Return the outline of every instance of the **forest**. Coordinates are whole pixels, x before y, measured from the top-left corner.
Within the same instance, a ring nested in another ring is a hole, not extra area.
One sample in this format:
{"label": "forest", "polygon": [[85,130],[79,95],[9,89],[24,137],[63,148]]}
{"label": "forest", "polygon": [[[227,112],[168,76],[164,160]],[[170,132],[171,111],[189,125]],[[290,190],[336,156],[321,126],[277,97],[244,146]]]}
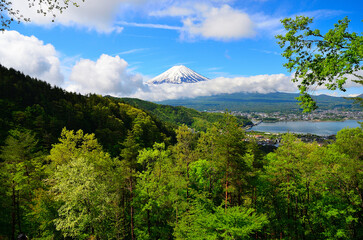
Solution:
{"label": "forest", "polygon": [[[13,69],[0,67],[0,102],[1,110],[0,127],[0,239],[15,239],[21,232],[33,239],[363,239],[363,128],[345,129],[339,132],[333,144],[320,146],[316,143],[305,143],[290,134],[285,135],[279,147],[271,152],[264,151],[246,135],[239,120],[227,112],[223,115],[203,117],[198,112],[195,116],[186,109],[179,114],[187,114],[188,125],[170,120],[175,113],[166,107],[155,107],[159,112],[166,108],[163,114],[152,114],[151,104],[139,102],[150,107],[148,111],[113,98],[94,95],[84,96],[66,91],[25,75]],[[156,115],[161,115],[170,121],[160,120]]]}

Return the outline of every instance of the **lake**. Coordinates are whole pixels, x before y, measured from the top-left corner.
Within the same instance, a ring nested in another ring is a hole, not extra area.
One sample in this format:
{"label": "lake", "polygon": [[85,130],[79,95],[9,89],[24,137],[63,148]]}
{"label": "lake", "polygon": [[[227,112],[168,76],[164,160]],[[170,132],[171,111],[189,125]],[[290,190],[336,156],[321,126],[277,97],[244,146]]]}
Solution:
{"label": "lake", "polygon": [[250,130],[256,131],[278,133],[284,133],[288,132],[299,133],[307,134],[307,133],[324,136],[330,135],[334,135],[340,130],[347,127],[352,128],[359,127],[358,120],[347,120],[340,122],[323,122],[301,121],[293,121],[281,122],[267,123],[263,122],[258,125],[251,128]]}

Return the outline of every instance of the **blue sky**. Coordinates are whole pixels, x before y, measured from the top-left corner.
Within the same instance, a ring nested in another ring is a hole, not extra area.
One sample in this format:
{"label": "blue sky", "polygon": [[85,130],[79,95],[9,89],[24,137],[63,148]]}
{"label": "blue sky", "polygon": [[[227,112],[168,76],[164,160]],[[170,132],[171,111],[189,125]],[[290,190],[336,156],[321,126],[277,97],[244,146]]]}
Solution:
{"label": "blue sky", "polygon": [[[105,1],[93,0],[78,1],[80,6],[76,7],[71,6],[61,14],[57,14],[53,24],[50,16],[45,17],[36,13],[37,7],[28,8],[27,0],[17,0],[12,6],[31,19],[30,23],[13,23],[8,31],[0,36],[0,63],[8,67],[13,67],[33,76],[70,90],[85,93],[91,92],[121,96],[129,96],[152,100],[199,96],[240,91],[262,92],[279,91],[296,92],[296,86],[290,82],[290,75],[282,65],[285,61],[274,37],[277,33],[284,33],[279,19],[299,15],[305,15],[315,18],[313,26],[325,32],[339,20],[347,16],[351,19],[350,30],[363,34],[363,5],[361,0],[330,1],[326,0],[297,1],[279,0],[201,0],[197,1],[183,0],[109,0]],[[173,65],[184,65],[214,81],[193,86],[164,86],[157,88],[143,83],[165,71]],[[362,93],[362,88],[348,83],[346,95]],[[336,96],[343,94],[335,91]]]}

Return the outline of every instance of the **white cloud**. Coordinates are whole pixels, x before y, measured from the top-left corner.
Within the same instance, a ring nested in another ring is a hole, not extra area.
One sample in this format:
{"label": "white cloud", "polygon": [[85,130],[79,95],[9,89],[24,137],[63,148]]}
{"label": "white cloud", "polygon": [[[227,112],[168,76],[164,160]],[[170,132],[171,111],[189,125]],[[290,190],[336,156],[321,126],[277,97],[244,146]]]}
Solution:
{"label": "white cloud", "polygon": [[219,6],[214,6],[210,3],[202,3],[188,2],[173,6],[160,10],[149,13],[150,16],[159,17],[180,17],[183,25],[182,28],[175,26],[170,26],[166,29],[178,30],[181,31],[181,37],[184,39],[192,39],[199,38],[219,40],[225,41],[234,40],[251,37],[255,36],[254,24],[249,15],[226,4]]}
{"label": "white cloud", "polygon": [[194,12],[191,8],[185,7],[173,6],[166,9],[156,11],[152,12],[149,14],[150,16],[163,17],[167,16],[176,17],[190,16],[190,15],[194,14]]}
{"label": "white cloud", "polygon": [[190,84],[171,84],[151,85],[150,84],[146,92],[144,89],[140,89],[129,96],[152,101],[158,101],[170,99],[188,98],[192,98],[200,96],[209,96],[218,94],[244,92],[254,92],[265,93],[278,91],[285,92],[293,92],[297,90],[297,88],[295,84],[291,82],[291,77],[281,74],[275,74],[273,75],[260,75],[248,77],[224,78],[223,77],[214,79],[207,81]]}
{"label": "white cloud", "polygon": [[219,8],[213,7],[199,6],[198,9],[200,13],[201,11],[201,16],[197,18],[193,17],[189,17],[183,20],[183,32],[189,37],[194,38],[200,36],[204,38],[210,39],[221,40],[225,41],[238,39],[251,37],[255,36],[254,25],[248,14],[232,8],[228,5],[224,5]]}
{"label": "white cloud", "polygon": [[[353,81],[354,80],[358,80],[360,79],[353,75],[348,75],[347,78],[346,85],[345,83],[345,88],[358,87],[362,87],[362,85],[358,83]],[[363,70],[359,70],[353,73],[356,75],[361,76],[363,77]]]}
{"label": "white cloud", "polygon": [[258,31],[266,36],[266,34],[271,37],[273,37],[278,34],[282,34],[284,31],[283,24],[282,26],[281,20],[284,17],[274,17],[260,13],[256,13],[258,14],[253,14],[251,17],[255,23],[255,26]]}
{"label": "white cloud", "polygon": [[163,24],[159,24],[141,23],[136,23],[123,21],[119,21],[118,24],[125,26],[139,27],[148,28],[166,29],[169,30],[180,30],[183,28],[176,26],[172,26]]}
{"label": "white cloud", "polygon": [[[311,94],[316,94],[316,92],[323,91],[324,93],[327,92],[326,94],[329,95],[335,94],[335,96],[341,96],[339,95],[346,96],[345,92],[340,91],[338,88],[335,90],[328,90],[326,86],[326,85],[330,82],[326,81],[321,85],[320,86],[316,84],[308,86],[308,89]],[[345,84],[342,86],[346,89],[354,88],[358,88],[362,87],[362,85],[356,82],[353,81],[355,80],[359,80],[357,77],[352,74],[345,74],[347,75],[343,75],[347,78]],[[354,72],[355,75],[363,76],[363,70],[359,70]],[[302,79],[299,79],[299,85],[302,81]],[[334,81],[337,79],[335,78],[334,77],[335,80]]]}
{"label": "white cloud", "polygon": [[333,17],[338,16],[344,14],[346,14],[350,13],[342,10],[320,9],[318,10],[311,11],[296,13],[294,16],[290,16],[292,17],[300,15],[302,15],[314,18],[315,19],[320,19]]}
{"label": "white cloud", "polygon": [[55,49],[51,44],[43,44],[45,43],[34,36],[29,37],[21,34],[15,31],[6,31],[0,34],[0,64],[6,67],[11,67],[28,75],[58,86],[62,84],[64,78],[60,70],[60,62]]}
{"label": "white cloud", "polygon": [[147,50],[146,48],[138,48],[136,49],[132,49],[121,52],[120,52],[114,55],[123,55],[136,53],[141,52]]}
{"label": "white cloud", "polygon": [[103,54],[96,62],[88,59],[81,59],[73,68],[69,79],[70,81],[67,90],[86,94],[89,93],[96,93],[106,95],[122,96],[132,94],[140,89],[144,89],[145,87],[142,76],[138,74],[132,74],[127,71],[128,63],[118,56],[113,57],[105,54]]}

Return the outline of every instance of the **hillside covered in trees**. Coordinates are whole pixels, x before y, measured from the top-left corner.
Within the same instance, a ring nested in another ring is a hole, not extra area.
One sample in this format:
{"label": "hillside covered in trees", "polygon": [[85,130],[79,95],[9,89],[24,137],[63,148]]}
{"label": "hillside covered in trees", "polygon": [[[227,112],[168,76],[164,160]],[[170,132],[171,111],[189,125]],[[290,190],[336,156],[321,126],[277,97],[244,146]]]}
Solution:
{"label": "hillside covered in trees", "polygon": [[42,81],[31,78],[13,69],[8,69],[0,66],[0,101],[1,113],[0,124],[1,128],[0,135],[0,143],[3,144],[9,130],[15,128],[24,128],[31,129],[36,135],[40,139],[40,143],[45,149],[50,150],[52,144],[56,142],[63,127],[76,130],[81,129],[86,133],[94,133],[105,149],[113,155],[118,155],[121,144],[130,133],[139,134],[143,147],[152,146],[155,140],[162,141],[166,140],[173,141],[175,134],[170,126],[160,121],[155,117],[143,111],[128,104],[120,103],[104,97],[94,94],[85,96],[74,93],[70,93],[58,87],[53,87]]}
{"label": "hillside covered in trees", "polygon": [[[268,154],[263,153],[255,142],[248,138],[237,119],[227,113],[202,126],[198,132],[184,124],[176,128],[171,124],[172,112],[168,124],[141,109],[116,99],[92,95],[84,96],[68,92],[23,75],[19,72],[0,67],[1,138],[0,144],[0,239],[16,239],[17,234],[24,233],[31,239],[363,239],[363,154],[363,128],[345,129],[339,132],[333,145],[320,146],[316,143],[304,143],[290,135],[286,135],[278,149]],[[200,117],[205,123],[211,119]]]}
{"label": "hillside covered in trees", "polygon": [[[182,106],[175,106],[158,104],[138,99],[132,98],[112,98],[122,102],[127,103],[133,106],[144,110],[151,113],[152,115],[156,116],[161,120],[169,123],[175,126],[179,125],[184,124],[193,128],[199,130],[203,129],[211,123],[217,122],[223,118],[223,113],[217,113],[201,112],[191,108],[187,108]],[[236,116],[238,123],[244,126],[250,125],[254,124],[250,120],[245,117],[241,116]],[[229,109],[226,108],[222,110]]]}

